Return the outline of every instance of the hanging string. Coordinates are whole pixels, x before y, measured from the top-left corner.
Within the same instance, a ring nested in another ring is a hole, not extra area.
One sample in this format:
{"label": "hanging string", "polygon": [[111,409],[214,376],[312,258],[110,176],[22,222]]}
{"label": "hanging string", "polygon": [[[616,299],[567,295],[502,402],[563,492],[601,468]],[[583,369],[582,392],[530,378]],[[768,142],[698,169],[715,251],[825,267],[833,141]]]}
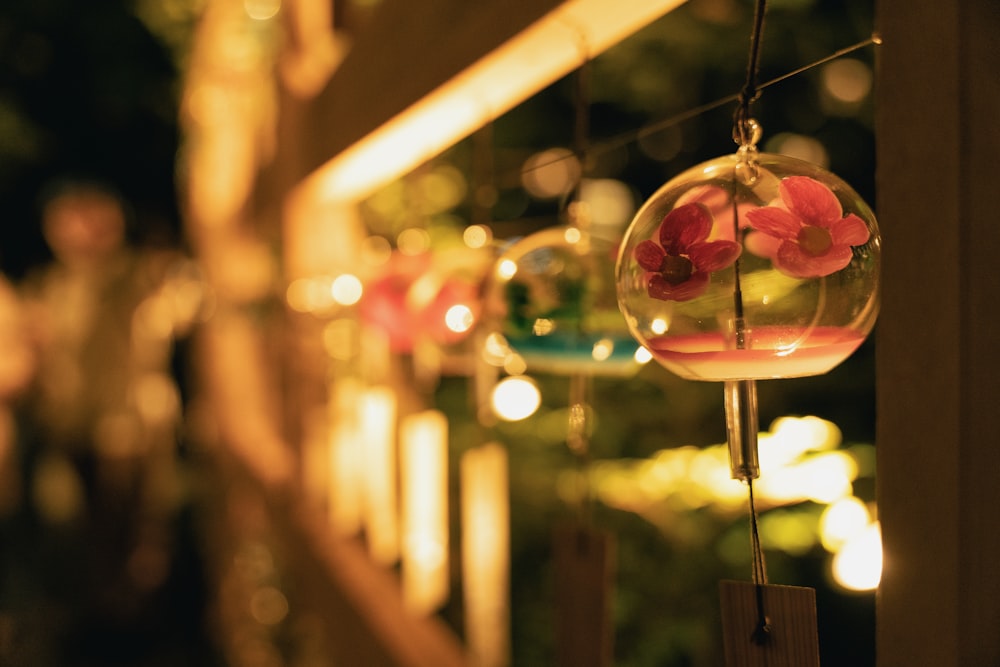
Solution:
{"label": "hanging string", "polygon": [[[761,45],[766,9],[766,0],[757,0],[754,11],[753,26],[751,34],[745,83],[738,96],[738,101],[734,116],[733,138],[740,147],[740,162],[748,162],[737,166],[737,175],[741,167],[749,166],[749,172],[746,178],[756,179],[755,159],[756,151],[755,145],[759,138],[760,131],[751,113],[751,107],[760,95],[757,79],[759,70]],[[768,644],[771,629],[764,604],[764,590],[767,580],[763,549],[761,544],[753,488],[753,477],[747,477],[750,523],[753,579],[757,612],[757,623],[750,639],[758,645]],[[738,343],[744,343],[745,327],[743,320],[742,298],[739,286],[739,261],[735,267],[735,293]],[[750,390],[752,381],[744,380]]]}
{"label": "hanging string", "polygon": [[760,540],[757,511],[755,506],[753,490],[753,479],[747,479],[749,500],[750,528],[753,560],[752,567],[758,620],[751,638],[753,642],[759,645],[765,645],[769,640],[771,628],[764,604],[764,588],[767,583],[767,577],[763,551]]}
{"label": "hanging string", "polygon": [[763,35],[764,19],[766,12],[766,0],[758,0],[755,5],[745,82],[737,97],[738,103],[734,116],[734,138],[740,146],[745,146],[751,143],[753,139],[753,133],[750,123],[752,117],[750,112],[752,104],[758,99],[760,92],[757,81],[759,69],[761,41]]}

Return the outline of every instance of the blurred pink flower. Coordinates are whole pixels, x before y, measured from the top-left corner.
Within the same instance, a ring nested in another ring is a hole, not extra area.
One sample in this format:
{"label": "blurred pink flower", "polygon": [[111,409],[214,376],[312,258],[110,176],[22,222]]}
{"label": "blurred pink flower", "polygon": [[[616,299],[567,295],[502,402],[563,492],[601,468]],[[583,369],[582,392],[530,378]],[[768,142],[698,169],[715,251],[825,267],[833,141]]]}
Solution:
{"label": "blurred pink flower", "polygon": [[829,275],[846,267],[853,257],[851,247],[867,243],[870,233],[864,221],[852,212],[845,217],[840,202],[827,186],[814,179],[803,176],[791,176],[782,180],[779,186],[780,202],[747,212],[747,217],[753,229],[778,241],[771,258],[776,269],[794,278],[813,278]]}
{"label": "blurred pink flower", "polygon": [[707,241],[713,227],[713,219],[707,207],[699,203],[688,203],[673,209],[664,217],[659,230],[659,243],[652,240],[644,240],[635,247],[634,256],[638,264],[652,275],[648,276],[647,291],[650,297],[662,300],[686,301],[696,298],[708,288],[711,272],[720,270],[735,262],[741,251],[741,245],[731,240]]}

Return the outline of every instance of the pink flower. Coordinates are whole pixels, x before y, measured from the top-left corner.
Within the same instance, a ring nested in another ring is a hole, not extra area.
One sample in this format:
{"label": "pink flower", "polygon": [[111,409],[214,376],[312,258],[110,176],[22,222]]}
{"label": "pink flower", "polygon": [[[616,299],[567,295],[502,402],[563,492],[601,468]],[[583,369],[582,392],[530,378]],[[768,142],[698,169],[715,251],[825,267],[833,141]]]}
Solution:
{"label": "pink flower", "polygon": [[870,233],[864,221],[853,213],[844,216],[840,202],[827,186],[811,178],[803,176],[791,176],[782,180],[779,186],[780,203],[750,211],[746,214],[754,229],[780,242],[773,253],[772,262],[779,271],[795,278],[813,278],[829,275],[846,267],[853,257],[851,246],[861,245],[869,241]]}
{"label": "pink flower", "polygon": [[728,240],[707,241],[712,230],[713,220],[707,208],[701,203],[688,203],[673,209],[664,217],[659,230],[659,243],[649,240],[641,241],[634,250],[634,256],[638,264],[649,273],[647,291],[650,297],[662,300],[687,301],[697,297],[707,290],[711,272],[720,270],[735,262],[742,249],[738,243]]}

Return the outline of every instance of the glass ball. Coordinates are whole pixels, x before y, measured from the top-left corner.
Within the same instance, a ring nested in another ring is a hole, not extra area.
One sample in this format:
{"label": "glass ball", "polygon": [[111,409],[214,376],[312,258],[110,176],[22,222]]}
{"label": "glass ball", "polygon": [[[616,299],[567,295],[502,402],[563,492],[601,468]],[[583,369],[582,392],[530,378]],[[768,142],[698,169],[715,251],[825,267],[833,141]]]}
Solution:
{"label": "glass ball", "polygon": [[524,360],[528,371],[561,374],[626,375],[637,371],[640,365],[634,356],[639,346],[629,333],[618,309],[615,285],[615,265],[618,242],[591,234],[576,226],[559,226],[536,232],[513,243],[498,257],[486,294],[486,310],[496,332],[502,334],[510,348]]}
{"label": "glass ball", "polygon": [[873,327],[879,308],[880,237],[875,216],[860,196],[838,177],[816,165],[786,156],[742,151],[738,154],[716,158],[688,170],[666,183],[637,212],[623,239],[616,266],[618,302],[631,333],[665,368],[686,379],[716,381],[800,377],[825,373],[840,364],[860,346]]}

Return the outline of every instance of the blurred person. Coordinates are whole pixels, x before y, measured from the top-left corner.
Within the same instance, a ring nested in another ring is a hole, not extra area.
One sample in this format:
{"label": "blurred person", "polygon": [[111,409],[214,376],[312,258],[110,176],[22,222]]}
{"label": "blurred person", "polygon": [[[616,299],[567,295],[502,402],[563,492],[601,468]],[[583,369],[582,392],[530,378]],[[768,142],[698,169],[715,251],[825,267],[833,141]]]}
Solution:
{"label": "blurred person", "polygon": [[169,576],[173,551],[172,521],[180,499],[176,457],[177,430],[181,416],[180,393],[172,371],[174,339],[184,319],[192,314],[177,297],[178,269],[186,265],[177,252],[143,250],[131,241],[129,205],[114,189],[98,182],[70,181],[53,186],[44,198],[41,213],[42,230],[53,260],[28,275],[21,289],[38,366],[24,400],[23,423],[33,513],[38,526],[45,592],[78,616],[89,636],[96,622],[104,629],[134,625]]}

